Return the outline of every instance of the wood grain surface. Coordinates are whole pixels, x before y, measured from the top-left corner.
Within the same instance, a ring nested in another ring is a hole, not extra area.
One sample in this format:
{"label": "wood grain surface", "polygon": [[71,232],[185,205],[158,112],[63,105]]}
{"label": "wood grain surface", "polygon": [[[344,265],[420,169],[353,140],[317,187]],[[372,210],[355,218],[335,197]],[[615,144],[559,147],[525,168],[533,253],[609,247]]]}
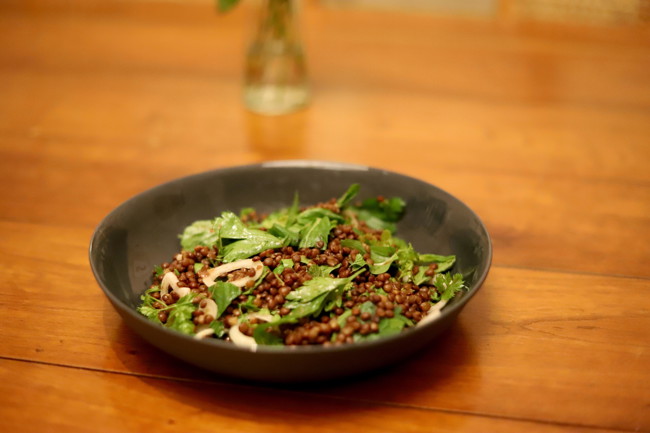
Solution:
{"label": "wood grain surface", "polygon": [[[471,432],[650,431],[650,72],[650,29],[646,26],[595,26],[455,18],[416,13],[329,8],[305,1],[301,16],[314,98],[308,110],[279,118],[249,114],[240,103],[243,55],[254,11],[249,3],[224,16],[216,15],[211,2],[6,0],[0,3],[0,265],[0,430],[13,432],[138,431],[266,431]],[[86,254],[92,231],[104,215],[131,196],[167,180],[215,168],[294,157],[352,162],[394,170],[431,182],[462,199],[483,219],[495,244],[493,266],[486,283],[449,332],[411,360],[369,376],[328,385],[274,386],[246,383],[198,370],[147,345],[121,322],[93,279]]]}

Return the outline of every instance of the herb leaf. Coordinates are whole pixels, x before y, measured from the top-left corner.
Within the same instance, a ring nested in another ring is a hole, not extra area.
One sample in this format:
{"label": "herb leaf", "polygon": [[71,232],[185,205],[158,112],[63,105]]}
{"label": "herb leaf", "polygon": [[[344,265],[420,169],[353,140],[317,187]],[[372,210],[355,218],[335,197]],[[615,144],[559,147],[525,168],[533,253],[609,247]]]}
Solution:
{"label": "herb leaf", "polygon": [[225,326],[223,322],[215,320],[214,320],[208,325],[214,330],[216,338],[220,338],[223,337],[226,333]]}
{"label": "herb leaf", "polygon": [[439,273],[443,272],[451,268],[454,264],[456,260],[456,255],[450,255],[446,256],[433,254],[418,254],[417,264],[426,264],[435,263],[438,265],[435,272]]}
{"label": "herb leaf", "polygon": [[323,248],[325,248],[328,242],[329,233],[332,227],[329,218],[325,216],[325,217],[315,219],[311,224],[304,226],[300,233],[301,238],[299,244],[299,248],[308,248],[315,247],[320,240],[323,244]]}
{"label": "herb leaf", "polygon": [[215,319],[220,317],[226,310],[233,300],[241,294],[240,288],[230,283],[221,281],[217,281],[216,283],[208,288],[212,298],[217,305],[217,316]]}
{"label": "herb leaf", "polygon": [[230,262],[249,257],[268,249],[278,248],[284,246],[284,240],[273,235],[265,231],[246,227],[244,223],[232,212],[223,212],[221,217],[216,219],[214,225],[222,239],[237,240],[226,245],[222,250],[224,262]]}
{"label": "herb leaf", "polygon": [[440,294],[440,300],[448,300],[452,298],[456,293],[464,289],[464,284],[461,273],[457,273],[452,276],[449,274],[436,274],[434,278],[434,285]]}
{"label": "herb leaf", "polygon": [[358,193],[360,189],[360,184],[352,184],[348,189],[337,201],[337,205],[339,209],[345,207],[350,201],[354,199]]}
{"label": "herb leaf", "polygon": [[[326,277],[316,277],[304,282],[303,286],[289,293],[286,297],[287,300],[302,303],[308,302],[323,294],[331,291],[348,282],[347,279],[341,279]],[[286,303],[287,308],[292,308],[291,305],[295,305],[295,303]]]}
{"label": "herb leaf", "polygon": [[192,313],[196,310],[197,306],[191,302],[195,294],[188,294],[179,299],[170,309],[168,319],[166,325],[170,328],[189,335],[193,334],[195,326],[192,320]]}
{"label": "herb leaf", "polygon": [[139,306],[137,310],[139,313],[145,316],[150,320],[156,322],[161,323],[158,317],[159,310],[149,305],[148,305],[142,304],[144,305]]}
{"label": "herb leaf", "polygon": [[391,265],[398,257],[395,248],[390,247],[386,246],[372,246],[370,250],[371,258],[373,260],[374,264],[370,266],[370,272],[376,275],[387,272]]}
{"label": "herb leaf", "polygon": [[273,239],[263,239],[261,238],[245,239],[233,242],[227,245],[223,249],[223,262],[231,262],[250,257],[260,253],[268,249],[280,248],[284,244],[283,240],[273,237]]}
{"label": "herb leaf", "polygon": [[180,236],[181,247],[185,250],[190,250],[197,246],[204,246],[211,247],[218,243],[219,235],[214,229],[213,221],[209,220],[201,220],[195,222],[186,228]]}
{"label": "herb leaf", "polygon": [[388,230],[393,233],[396,229],[395,223],[401,219],[405,206],[404,200],[398,197],[394,197],[389,199],[379,200],[375,198],[367,199],[362,202],[361,206],[352,208],[357,214],[357,218],[365,221],[368,226],[374,229],[381,230]]}
{"label": "herb leaf", "polygon": [[270,326],[266,326],[267,324],[258,325],[253,332],[253,337],[256,343],[262,345],[283,345],[283,341],[282,338],[274,333]]}

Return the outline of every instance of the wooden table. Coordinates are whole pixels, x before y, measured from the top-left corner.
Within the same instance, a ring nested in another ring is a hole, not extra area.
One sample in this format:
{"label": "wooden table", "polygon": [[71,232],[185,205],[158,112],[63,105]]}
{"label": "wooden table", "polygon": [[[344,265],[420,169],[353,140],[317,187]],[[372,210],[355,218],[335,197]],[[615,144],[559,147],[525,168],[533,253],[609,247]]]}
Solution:
{"label": "wooden table", "polygon": [[[248,113],[240,102],[243,54],[251,17],[247,6],[219,18],[210,1],[176,2],[73,2],[4,0],[0,5],[0,272],[0,431],[13,432],[241,431],[252,432],[426,432],[472,431],[551,432],[650,431],[650,32],[648,28],[587,27],[450,18],[395,12],[328,9],[310,2],[303,10],[303,28],[315,98],[309,109],[286,117],[265,117]],[[341,383],[278,387],[244,383],[197,370],[150,347],[122,324],[94,281],[87,261],[87,246],[94,227],[115,206],[136,193],[170,179],[215,168],[282,158],[305,158],[360,163],[403,172],[438,185],[466,202],[483,218],[494,241],[494,263],[487,281],[450,331],[418,357],[368,378]]]}

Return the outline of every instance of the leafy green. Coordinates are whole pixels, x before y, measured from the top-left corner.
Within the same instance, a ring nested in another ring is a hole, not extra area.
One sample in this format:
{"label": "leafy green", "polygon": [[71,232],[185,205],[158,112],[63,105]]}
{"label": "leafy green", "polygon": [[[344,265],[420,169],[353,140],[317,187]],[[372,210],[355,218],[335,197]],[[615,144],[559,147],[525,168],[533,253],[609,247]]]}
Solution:
{"label": "leafy green", "polygon": [[360,189],[360,184],[352,184],[348,189],[337,201],[337,205],[339,209],[345,207],[350,201],[354,199],[358,193]]}
{"label": "leafy green", "polygon": [[258,328],[267,328],[271,326],[276,326],[285,323],[294,323],[303,317],[316,316],[328,306],[333,307],[345,289],[350,286],[350,282],[359,274],[357,273],[347,278],[316,277],[311,280],[306,281],[302,287],[288,294],[287,297],[288,301],[283,305],[292,310],[289,314],[279,319],[269,323],[258,325]]}
{"label": "leafy green", "polygon": [[344,222],[344,217],[327,209],[322,208],[318,207],[313,207],[307,209],[303,211],[297,215],[296,222],[301,225],[309,224],[316,220],[320,218],[327,218],[331,221],[335,221],[338,223]]}
{"label": "leafy green", "polygon": [[374,303],[370,301],[365,301],[367,302],[362,303],[359,307],[361,313],[369,313],[370,315],[374,315],[376,311],[377,307]]}
{"label": "leafy green", "polygon": [[404,200],[398,197],[392,197],[394,198],[379,200],[376,198],[365,199],[360,206],[351,208],[356,214],[358,219],[365,221],[368,226],[377,230],[388,230],[395,233],[396,227],[395,223],[399,221],[403,214],[405,206]]}
{"label": "leafy green", "polygon": [[268,233],[280,238],[286,239],[285,244],[293,246],[298,246],[300,239],[300,233],[281,225],[275,223],[268,229]]}
{"label": "leafy green", "polygon": [[282,259],[280,263],[273,269],[273,273],[277,275],[281,275],[285,268],[292,268],[294,264],[293,260],[289,259]]}
{"label": "leafy green", "polygon": [[184,229],[183,233],[179,236],[182,248],[185,250],[191,250],[197,246],[204,246],[211,247],[217,244],[219,238],[219,234],[214,229],[213,221],[209,220],[201,220],[193,223]]}
{"label": "leafy green", "polygon": [[351,316],[352,314],[351,310],[347,309],[349,310],[345,310],[338,318],[337,321],[340,327],[342,328],[346,325],[347,321],[347,318]]}
{"label": "leafy green", "polygon": [[240,210],[239,217],[242,220],[249,215],[255,213],[255,209],[251,207],[245,207]]}
{"label": "leafy green", "polygon": [[239,308],[243,310],[243,311],[252,312],[258,311],[261,309],[252,302],[256,299],[254,295],[248,295],[247,300],[238,304]]}
{"label": "leafy green", "polygon": [[284,246],[284,240],[273,235],[265,231],[247,227],[233,212],[223,212],[221,216],[215,220],[214,224],[217,229],[221,239],[234,240],[223,247],[222,253],[224,262],[231,262],[250,257],[268,249],[278,248]]}
{"label": "leafy green", "polygon": [[192,314],[197,308],[197,306],[191,302],[195,295],[191,293],[182,297],[174,304],[173,304],[169,310],[169,314],[166,325],[170,328],[189,335],[194,333],[194,328],[195,326],[192,320]]}
{"label": "leafy green", "polygon": [[145,316],[150,320],[159,323],[161,323],[159,319],[158,318],[158,314],[160,310],[157,309],[152,306],[143,304],[144,305],[139,306],[137,310],[139,313]]}
{"label": "leafy green", "polygon": [[261,237],[265,238],[271,235],[261,230],[249,228],[244,224],[238,216],[231,212],[223,212],[221,216],[214,221],[214,225],[219,228],[219,235],[225,239],[249,239]]}
{"label": "leafy green", "polygon": [[216,283],[208,288],[212,298],[217,305],[217,318],[219,318],[226,310],[233,300],[241,294],[240,288],[230,283],[221,281],[217,281]]}
{"label": "leafy green", "polygon": [[318,265],[314,265],[310,266],[308,270],[309,274],[315,277],[327,277],[335,270],[337,269],[342,265],[338,264],[334,266]]}
{"label": "leafy green", "polygon": [[163,266],[158,266],[158,265],[154,267],[154,272],[156,277],[159,277],[163,275],[164,273],[164,268],[161,267]]}
{"label": "leafy green", "polygon": [[213,320],[209,325],[213,330],[215,332],[215,336],[218,338],[222,338],[226,333],[225,326],[223,322],[215,320]]}
{"label": "leafy green", "polygon": [[260,238],[246,239],[233,242],[227,245],[223,249],[223,261],[227,263],[250,257],[269,249],[281,248],[284,244],[283,240],[274,237],[273,239],[269,238],[265,239]]}
{"label": "leafy green", "polygon": [[372,246],[370,250],[371,259],[374,261],[373,265],[370,265],[370,272],[376,275],[387,272],[391,265],[398,257],[397,253],[395,248],[386,246]]}
{"label": "leafy green", "polygon": [[423,284],[428,281],[431,280],[431,277],[426,275],[428,268],[424,266],[421,266],[418,271],[413,277],[413,283],[417,285],[419,285]]}
{"label": "leafy green", "polygon": [[419,254],[417,261],[420,264],[425,264],[436,263],[437,265],[436,272],[440,273],[445,271],[451,268],[454,264],[456,259],[456,255],[450,255],[446,256],[433,254]]}
{"label": "leafy green", "polygon": [[138,312],[145,316],[150,320],[157,323],[162,323],[158,318],[158,314],[161,310],[153,307],[154,303],[158,303],[166,306],[164,301],[157,299],[152,296],[152,293],[159,292],[159,288],[156,286],[147,290],[146,290],[144,294],[140,296],[142,303],[137,309]]}
{"label": "leafy green", "polygon": [[[303,286],[289,293],[286,297],[287,300],[292,301],[296,301],[299,303],[304,303],[312,300],[324,293],[332,291],[338,288],[342,284],[346,284],[348,279],[341,279],[325,277],[316,277],[304,282]],[[296,304],[288,302],[285,306],[288,308],[292,308],[292,306]]]}
{"label": "leafy green", "polygon": [[299,248],[308,248],[315,247],[319,241],[323,243],[321,248],[327,247],[329,233],[332,228],[332,225],[329,218],[325,216],[326,217],[320,217],[316,219],[310,224],[304,226],[300,233]]}
{"label": "leafy green", "polygon": [[433,283],[437,290],[440,295],[440,300],[448,300],[452,298],[455,294],[464,289],[464,284],[462,275],[459,273],[453,275],[447,274],[437,274],[435,275]]}
{"label": "leafy green", "polygon": [[427,265],[433,263],[438,265],[436,271],[438,273],[444,272],[454,265],[456,258],[453,254],[447,256],[432,254],[421,254],[417,253],[411,244],[403,244],[399,248],[397,252],[397,262],[401,279],[404,281],[412,281],[417,284],[421,284],[430,279],[424,275],[425,269],[420,268],[417,276],[412,273],[416,265]]}
{"label": "leafy green", "polygon": [[362,255],[361,254],[357,254],[354,259],[349,265],[352,270],[353,271],[357,271],[357,270],[362,268],[365,266],[367,266],[367,262],[364,260]]}
{"label": "leafy green", "polygon": [[400,333],[406,327],[414,324],[406,317],[398,313],[393,318],[382,318],[378,325],[378,332],[365,335],[355,334],[354,337],[354,341],[369,341]]}
{"label": "leafy green", "polygon": [[194,272],[197,273],[202,269],[203,269],[204,265],[203,263],[194,263]]}
{"label": "leafy green", "polygon": [[294,197],[292,204],[286,211],[287,218],[286,219],[286,226],[292,226],[296,220],[299,213],[299,196],[297,192],[295,192]]}
{"label": "leafy green", "polygon": [[253,337],[257,344],[266,345],[283,345],[283,339],[275,333],[271,327],[267,326],[259,325],[254,329],[253,333]]}
{"label": "leafy green", "polygon": [[360,252],[363,253],[365,252],[364,245],[361,241],[354,239],[345,239],[341,240],[341,247],[346,247],[351,249],[355,249]]}
{"label": "leafy green", "polygon": [[402,281],[413,281],[413,271],[415,263],[418,258],[418,253],[414,249],[410,243],[409,244],[403,245],[398,248],[397,255],[397,264],[399,271],[399,276]]}

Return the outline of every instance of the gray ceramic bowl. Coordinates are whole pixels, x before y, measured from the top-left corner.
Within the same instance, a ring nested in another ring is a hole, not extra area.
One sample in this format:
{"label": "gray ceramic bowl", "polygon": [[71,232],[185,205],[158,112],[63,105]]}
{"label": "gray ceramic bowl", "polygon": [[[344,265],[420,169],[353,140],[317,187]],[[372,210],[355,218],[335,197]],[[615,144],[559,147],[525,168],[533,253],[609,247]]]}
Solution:
{"label": "gray ceramic bowl", "polygon": [[[483,283],[491,263],[491,242],[485,227],[472,210],[451,195],[425,182],[396,173],[362,166],[312,161],[280,161],[216,170],[175,180],[141,193],[113,210],[97,227],[90,244],[90,263],[96,279],[110,301],[127,325],[147,341],[169,354],[206,369],[227,375],[254,380],[277,382],[296,382],[328,379],[357,374],[391,364],[410,356],[427,345],[449,326]],[[444,308],[440,317],[432,322],[408,330],[399,335],[373,341],[333,347],[260,347],[254,352],[215,339],[197,340],[150,322],[136,312],[140,294],[147,288],[154,265],[167,261],[180,249],[178,235],[185,226],[198,219],[210,219],[226,209],[238,212],[241,208],[252,206],[263,212],[290,205],[297,190],[302,204],[314,203],[338,196],[353,182],[362,186],[359,198],[379,196],[401,196],[407,203],[406,213],[398,226],[397,235],[412,243],[418,251],[457,255],[457,262],[452,272],[462,272],[469,290],[462,296],[457,296]]]}

